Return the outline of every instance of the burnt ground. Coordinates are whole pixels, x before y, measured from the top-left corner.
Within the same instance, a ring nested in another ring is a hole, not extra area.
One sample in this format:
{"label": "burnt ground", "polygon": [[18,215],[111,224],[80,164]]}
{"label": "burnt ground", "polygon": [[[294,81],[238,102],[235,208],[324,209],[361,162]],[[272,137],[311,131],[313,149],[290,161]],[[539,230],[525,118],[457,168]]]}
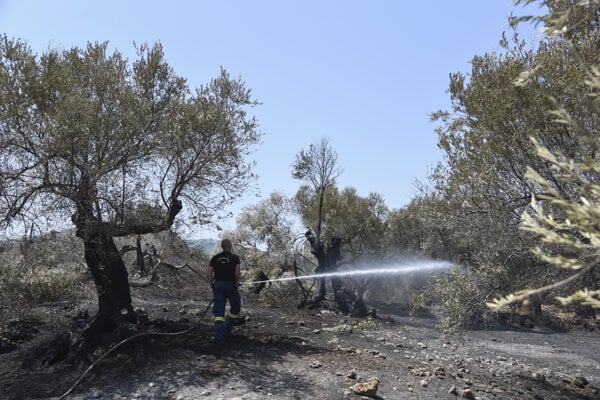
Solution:
{"label": "burnt ground", "polygon": [[[347,318],[329,311],[301,311],[292,306],[274,308],[256,300],[254,294],[243,295],[245,325],[236,327],[235,336],[222,346],[210,344],[212,314],[210,310],[189,334],[171,337],[143,337],[103,360],[86,375],[68,399],[346,399],[363,398],[349,388],[376,376],[379,382],[375,399],[448,399],[465,397],[481,399],[600,399],[600,335],[597,331],[576,330],[566,333],[554,332],[544,328],[514,329],[498,327],[474,331],[450,340],[443,338],[435,328],[436,318],[409,318],[400,306],[389,305],[379,309],[377,316],[366,319]],[[76,317],[85,318],[85,310],[92,314],[94,305],[52,304],[36,310],[20,338],[14,338],[19,348],[0,355],[0,399],[44,399],[61,396],[82,373],[64,362],[44,366],[34,351],[47,345],[52,333],[66,329]],[[162,322],[154,324],[154,329],[174,331],[195,325],[208,305],[208,293],[181,292],[173,288],[154,288],[133,289],[134,304],[146,311],[150,319]]]}

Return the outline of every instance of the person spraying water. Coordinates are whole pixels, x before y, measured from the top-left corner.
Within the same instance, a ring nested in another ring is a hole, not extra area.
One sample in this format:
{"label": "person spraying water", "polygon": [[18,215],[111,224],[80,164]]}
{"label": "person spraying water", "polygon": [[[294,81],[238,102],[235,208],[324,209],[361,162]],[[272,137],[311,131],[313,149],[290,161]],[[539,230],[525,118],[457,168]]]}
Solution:
{"label": "person spraying water", "polygon": [[396,264],[386,267],[370,269],[361,269],[342,271],[338,271],[330,273],[318,273],[309,275],[269,279],[265,279],[240,283],[243,285],[256,285],[266,283],[270,283],[287,281],[300,280],[317,279],[335,277],[350,277],[368,275],[386,275],[405,274],[419,272],[432,272],[438,270],[442,270],[450,268],[453,264],[447,261],[433,261],[422,260]]}

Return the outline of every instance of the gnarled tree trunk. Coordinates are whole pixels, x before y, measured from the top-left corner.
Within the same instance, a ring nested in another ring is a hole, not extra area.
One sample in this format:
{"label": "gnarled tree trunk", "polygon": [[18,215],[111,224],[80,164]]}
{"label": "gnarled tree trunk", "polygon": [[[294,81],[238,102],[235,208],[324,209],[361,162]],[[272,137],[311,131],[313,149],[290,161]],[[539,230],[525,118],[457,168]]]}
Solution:
{"label": "gnarled tree trunk", "polygon": [[[326,246],[309,231],[305,234],[311,245],[311,251],[318,261],[317,274],[329,274],[337,272],[337,264],[341,258],[341,250],[342,238],[333,238],[330,243]],[[367,316],[367,309],[362,300],[352,289],[347,287],[339,277],[331,276],[330,279],[333,291],[335,304],[338,310],[345,315],[350,314],[353,316],[362,317]],[[312,300],[313,303],[320,303],[325,300],[327,291],[326,285],[327,281],[325,277],[319,279],[319,284],[318,293]]]}
{"label": "gnarled tree trunk", "polygon": [[79,362],[102,343],[113,342],[131,334],[134,327],[128,328],[127,324],[136,323],[138,318],[132,306],[129,281],[127,270],[121,254],[114,241],[114,237],[163,231],[171,226],[182,205],[179,200],[173,199],[164,220],[156,225],[138,225],[122,226],[100,221],[95,217],[90,205],[78,207],[78,213],[73,215],[72,219],[77,229],[76,235],[84,241],[85,260],[95,284],[98,298],[98,310],[94,318],[83,330],[80,336],[76,337],[70,350],[70,357]]}
{"label": "gnarled tree trunk", "polygon": [[98,331],[109,331],[125,321],[136,322],[135,312],[132,307],[127,270],[112,237],[109,233],[101,230],[96,234],[84,240],[85,260],[94,279],[98,297],[98,311],[92,323],[87,329],[88,334],[92,335]]}
{"label": "gnarled tree trunk", "polygon": [[121,334],[113,335],[118,328],[128,323],[137,323],[137,316],[133,308],[130,293],[128,275],[126,267],[111,235],[108,224],[95,224],[97,229],[84,232],[79,229],[77,234],[84,240],[85,261],[93,278],[98,298],[98,310],[93,319],[85,326],[80,336],[76,337],[71,348],[69,357],[76,362],[80,362],[90,353],[99,346],[108,342],[122,339]]}

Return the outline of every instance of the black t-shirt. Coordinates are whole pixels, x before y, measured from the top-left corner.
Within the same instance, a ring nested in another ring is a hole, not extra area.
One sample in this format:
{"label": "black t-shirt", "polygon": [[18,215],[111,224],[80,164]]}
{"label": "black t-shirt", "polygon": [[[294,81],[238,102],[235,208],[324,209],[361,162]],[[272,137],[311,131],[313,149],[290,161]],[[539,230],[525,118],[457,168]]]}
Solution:
{"label": "black t-shirt", "polygon": [[236,255],[232,253],[226,252],[221,252],[211,258],[209,265],[214,268],[214,279],[224,281],[235,281],[235,269],[236,265],[240,264],[240,258]]}

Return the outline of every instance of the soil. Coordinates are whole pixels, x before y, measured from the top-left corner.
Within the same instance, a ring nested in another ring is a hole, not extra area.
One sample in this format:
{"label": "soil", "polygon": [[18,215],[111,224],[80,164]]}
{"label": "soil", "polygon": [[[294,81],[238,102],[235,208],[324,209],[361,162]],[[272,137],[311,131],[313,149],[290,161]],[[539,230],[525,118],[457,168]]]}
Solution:
{"label": "soil", "polygon": [[[372,398],[379,399],[600,399],[600,332],[580,329],[560,333],[536,326],[530,329],[497,326],[469,332],[448,341],[435,329],[436,317],[410,318],[400,305],[379,305],[377,315],[364,319],[349,318],[326,310],[298,310],[294,306],[268,307],[252,293],[243,294],[245,324],[235,328],[235,335],[220,346],[211,343],[212,317],[210,310],[203,316],[211,298],[206,290],[181,290],[177,287],[154,286],[147,288],[132,288],[134,306],[145,309],[155,331],[172,332],[195,326],[188,334],[175,336],[145,336],[128,344],[100,362],[86,375],[67,398],[72,399],[338,399]],[[33,311],[23,324],[12,322],[16,337],[12,337],[5,322],[3,335],[6,341],[17,345],[7,347],[0,356],[0,399],[56,399],[71,387],[84,370],[62,361],[50,365],[43,362],[52,339],[76,320],[85,321],[94,310],[93,304],[66,304],[49,304]],[[366,396],[354,392],[353,385],[366,382],[377,377],[377,391]],[[268,299],[269,292],[260,295]]]}

